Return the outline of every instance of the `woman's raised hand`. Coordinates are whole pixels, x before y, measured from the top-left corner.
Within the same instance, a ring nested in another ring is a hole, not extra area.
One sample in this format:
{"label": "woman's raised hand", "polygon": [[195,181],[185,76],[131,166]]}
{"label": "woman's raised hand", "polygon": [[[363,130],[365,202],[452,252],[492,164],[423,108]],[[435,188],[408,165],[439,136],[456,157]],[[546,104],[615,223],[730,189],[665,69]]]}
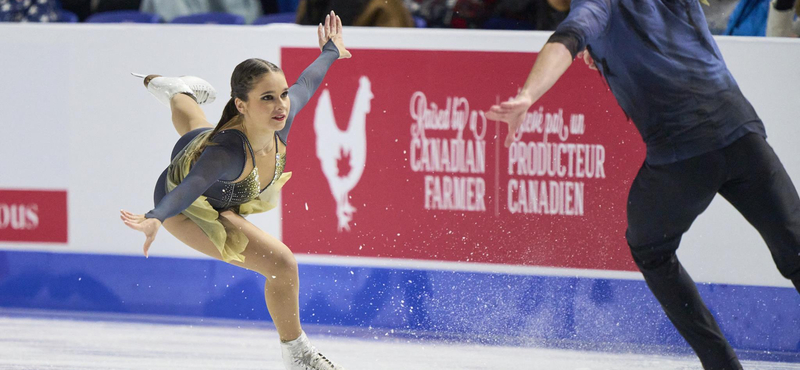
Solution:
{"label": "woman's raised hand", "polygon": [[147,218],[143,215],[133,214],[124,210],[120,210],[120,216],[123,222],[129,227],[133,229],[144,233],[146,237],[143,249],[145,257],[148,257],[148,251],[158,231],[161,226],[161,222],[157,219],[151,218]]}
{"label": "woman's raised hand", "polygon": [[349,58],[352,56],[350,52],[346,50],[343,41],[342,32],[343,28],[341,19],[332,11],[326,16],[325,23],[318,26],[318,33],[320,48],[322,49],[329,40],[332,40],[339,51],[339,59],[345,58]]}

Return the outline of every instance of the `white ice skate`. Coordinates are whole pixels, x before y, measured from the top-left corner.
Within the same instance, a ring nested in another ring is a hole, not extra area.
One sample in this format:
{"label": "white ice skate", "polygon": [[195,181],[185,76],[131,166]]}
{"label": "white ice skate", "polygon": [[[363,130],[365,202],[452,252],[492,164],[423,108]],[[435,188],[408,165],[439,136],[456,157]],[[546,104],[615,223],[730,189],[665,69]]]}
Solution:
{"label": "white ice skate", "polygon": [[194,98],[200,105],[214,102],[216,95],[216,90],[206,81],[198,77],[192,76],[170,77],[164,77],[157,75],[146,75],[131,73],[137,77],[144,78],[144,82],[149,92],[165,105],[169,106],[170,99],[175,95],[181,93],[186,94]]}
{"label": "white ice skate", "polygon": [[282,355],[285,366],[287,370],[344,370],[344,368],[337,366],[316,350],[310,343],[304,331],[298,338],[292,341],[281,343]]}

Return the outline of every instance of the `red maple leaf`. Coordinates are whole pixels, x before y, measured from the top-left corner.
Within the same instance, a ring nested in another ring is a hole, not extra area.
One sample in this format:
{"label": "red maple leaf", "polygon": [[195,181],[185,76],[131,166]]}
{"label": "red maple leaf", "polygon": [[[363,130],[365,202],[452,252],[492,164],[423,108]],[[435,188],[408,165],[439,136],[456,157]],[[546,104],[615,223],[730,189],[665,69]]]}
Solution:
{"label": "red maple leaf", "polygon": [[338,174],[339,177],[346,177],[352,169],[350,165],[350,151],[345,151],[344,147],[339,150],[341,151],[340,156],[337,160]]}

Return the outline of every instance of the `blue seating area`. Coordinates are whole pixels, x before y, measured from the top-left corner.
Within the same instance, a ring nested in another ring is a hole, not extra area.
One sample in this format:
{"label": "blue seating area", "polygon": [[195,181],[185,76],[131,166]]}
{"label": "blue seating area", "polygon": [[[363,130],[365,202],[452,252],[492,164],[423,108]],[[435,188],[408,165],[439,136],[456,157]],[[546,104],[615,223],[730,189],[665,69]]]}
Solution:
{"label": "blue seating area", "polygon": [[[103,12],[94,14],[86,19],[86,23],[163,23],[164,21],[159,15],[135,11],[114,11],[112,12]],[[174,18],[170,23],[175,24],[213,24],[236,25],[246,25],[245,18],[239,15],[227,13],[199,13]],[[253,21],[252,25],[263,25],[277,23],[294,23],[297,16],[295,12],[287,12],[283,13],[269,14],[259,17]],[[59,10],[59,22],[74,23],[79,21],[77,16],[73,13],[63,10]]]}
{"label": "blue seating area", "polygon": [[77,15],[71,12],[61,9],[59,10],[58,11],[58,22],[65,23],[75,23],[79,22],[79,19]]}
{"label": "blue seating area", "polygon": [[177,24],[216,24],[239,25],[245,25],[245,18],[239,15],[227,13],[198,13],[174,18],[170,23]]}
{"label": "blue seating area", "polygon": [[[176,24],[263,25],[282,23],[291,24],[298,22],[298,15],[297,10],[300,0],[273,0],[272,5],[263,10],[277,13],[264,14],[257,17],[223,12],[207,12],[176,16],[176,14],[162,15],[140,11],[139,8],[127,8],[132,10],[99,11],[93,14],[85,13],[73,13],[71,8],[63,9],[63,0],[42,0],[47,2],[51,13],[41,17],[43,22],[77,23],[82,21],[88,23],[125,23],[148,24],[161,24],[165,23]],[[488,20],[482,28],[495,29],[533,29],[533,26],[516,20],[493,17]],[[441,27],[444,25],[429,20],[419,15],[413,15],[413,28]],[[28,13],[28,21],[37,21]],[[0,18],[0,21],[15,21],[10,19]],[[308,22],[305,18],[299,22]],[[110,9],[125,9],[124,7]]]}
{"label": "blue seating area", "polygon": [[[260,5],[256,3],[235,1],[228,4],[213,0],[0,0],[0,22],[121,23],[146,23],[249,25],[264,25],[280,23],[294,23],[315,25],[317,21],[310,18],[320,16],[320,3],[327,9],[341,10],[356,6],[366,6],[359,2],[324,0],[298,13],[301,0],[260,0]],[[351,16],[345,20],[345,24],[367,26],[509,30],[553,30],[567,16],[569,0],[394,0],[407,9],[391,8],[376,10],[389,0],[376,0],[371,11],[382,11],[384,16],[372,16],[363,18],[372,23],[356,23],[356,18]],[[715,35],[754,36],[765,36],[772,2],[797,1],[800,5],[800,0],[720,0],[703,6],[710,31]],[[800,32],[798,17],[794,17],[794,31],[786,31],[793,36]],[[546,8],[549,16],[536,16]],[[558,6],[549,2],[563,4]]]}
{"label": "blue seating area", "polygon": [[130,4],[121,3],[109,9],[125,9],[127,10],[100,11],[89,13],[73,3],[68,4],[61,0],[43,0],[39,3],[10,0],[6,3],[0,0],[3,5],[0,11],[0,22],[14,22],[25,21],[29,22],[90,23],[127,23],[150,24],[166,23],[177,24],[207,24],[240,25],[248,24],[248,18],[251,25],[263,25],[275,23],[295,23],[297,16],[296,11],[300,0],[274,0],[274,6],[264,11],[278,11],[278,13],[268,13],[255,18],[233,13],[219,12],[198,13],[178,16],[169,20],[158,14],[143,12],[136,8],[129,8]]}
{"label": "blue seating area", "polygon": [[86,19],[86,23],[162,23],[162,18],[156,14],[145,13],[137,11],[114,11],[112,12],[105,12],[93,14]]}
{"label": "blue seating area", "polygon": [[264,25],[274,23],[295,23],[296,17],[296,13],[292,12],[287,13],[283,13],[271,14],[264,15],[254,20],[253,25]]}

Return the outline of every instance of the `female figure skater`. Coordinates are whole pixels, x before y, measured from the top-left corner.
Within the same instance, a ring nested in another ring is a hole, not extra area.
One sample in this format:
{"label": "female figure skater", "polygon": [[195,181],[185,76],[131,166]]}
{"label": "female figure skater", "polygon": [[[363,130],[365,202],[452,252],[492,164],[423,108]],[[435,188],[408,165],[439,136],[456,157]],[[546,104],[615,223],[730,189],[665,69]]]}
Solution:
{"label": "female figure skater", "polygon": [[288,87],[284,74],[277,66],[261,59],[247,59],[234,69],[231,79],[231,96],[216,127],[210,125],[199,105],[213,101],[216,94],[213,87],[204,80],[191,76],[177,78],[148,75],[144,81],[147,90],[171,108],[173,125],[181,136],[173,150],[172,162],[159,178],[154,195],[156,207],[144,216],[121,210],[121,219],[129,227],[145,234],[144,252],[145,257],[161,225],[187,245],[207,255],[262,274],[266,277],[265,294],[267,306],[280,337],[284,364],[288,370],[342,370],[313,348],[302,330],[299,319],[299,292],[297,263],[290,249],[280,241],[245,220],[244,215],[265,211],[274,207],[280,189],[290,177],[290,173],[283,173],[288,135],[293,119],[315,92],[331,64],[337,59],[351,57],[343,44],[341,20],[332,12],[317,29],[322,54],[302,74],[293,86]]}

